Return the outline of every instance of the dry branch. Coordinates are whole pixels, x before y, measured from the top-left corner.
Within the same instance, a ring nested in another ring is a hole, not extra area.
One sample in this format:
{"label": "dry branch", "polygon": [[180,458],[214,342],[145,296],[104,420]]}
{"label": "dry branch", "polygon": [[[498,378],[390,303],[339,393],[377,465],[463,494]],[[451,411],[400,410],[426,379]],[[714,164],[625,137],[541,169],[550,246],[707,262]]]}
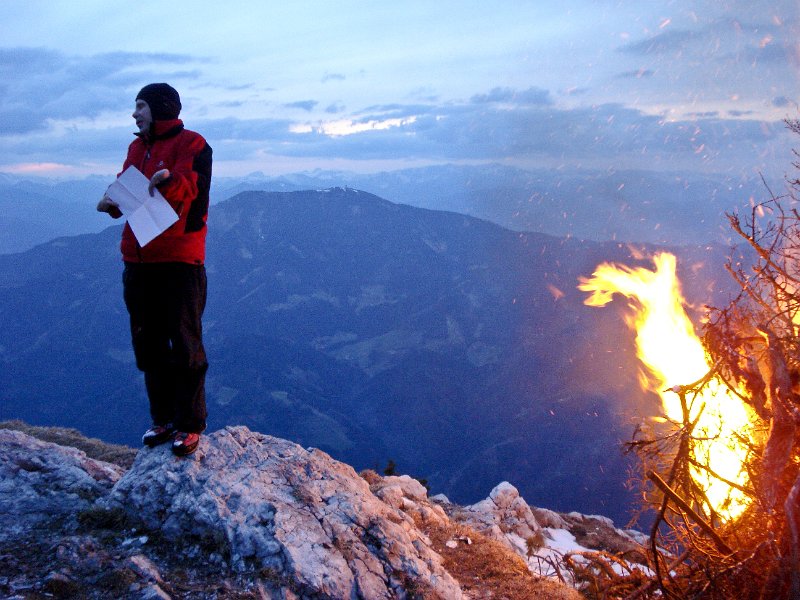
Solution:
{"label": "dry branch", "polygon": [[[725,267],[739,289],[726,308],[710,308],[703,332],[703,345],[714,367],[708,376],[693,384],[674,388],[681,401],[682,419],[666,431],[637,430],[627,447],[641,458],[645,504],[657,512],[651,530],[648,559],[653,575],[614,597],[630,600],[668,598],[781,600],[800,599],[800,210],[800,179],[787,179],[789,193],[777,197],[763,180],[768,197],[743,216],[728,214],[729,225],[742,242],[739,254],[732,253]],[[737,439],[745,451],[742,468],[749,478],[743,485],[726,479],[708,465],[708,457],[693,453],[696,441],[708,434],[695,430],[702,407],[691,407],[712,378],[731,390],[731,402],[741,402],[750,408],[750,421]],[[749,501],[746,510],[733,519],[721,519],[711,508],[703,489],[693,478],[698,472],[728,485]],[[625,590],[620,574],[595,566],[596,577],[606,577],[606,581],[597,581],[598,598],[612,597],[608,590]],[[800,120],[786,121],[787,127],[800,136]]]}
{"label": "dry branch", "polygon": [[689,515],[698,526],[713,539],[719,550],[728,556],[734,552],[708,523],[682,498],[674,491],[653,471],[649,471],[646,476],[656,484],[669,499],[676,503],[685,513]]}

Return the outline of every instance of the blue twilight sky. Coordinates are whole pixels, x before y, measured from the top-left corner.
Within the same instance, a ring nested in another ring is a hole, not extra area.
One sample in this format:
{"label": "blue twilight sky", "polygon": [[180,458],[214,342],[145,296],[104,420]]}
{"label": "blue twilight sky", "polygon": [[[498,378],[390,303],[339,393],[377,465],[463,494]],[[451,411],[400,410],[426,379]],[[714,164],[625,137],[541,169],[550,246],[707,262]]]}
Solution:
{"label": "blue twilight sky", "polygon": [[204,134],[215,150],[215,174],[232,177],[258,171],[272,175],[320,168],[367,172],[433,164],[497,162],[524,167],[715,171],[729,174],[790,171],[794,139],[786,131],[782,119],[798,117],[800,49],[800,3],[795,0],[680,1],[540,0],[407,0],[397,3],[362,0],[255,2],[68,0],[1,0],[0,13],[0,172],[66,177],[117,172],[135,127],[130,116],[136,91],[147,82],[168,81],[182,93],[186,126]]}

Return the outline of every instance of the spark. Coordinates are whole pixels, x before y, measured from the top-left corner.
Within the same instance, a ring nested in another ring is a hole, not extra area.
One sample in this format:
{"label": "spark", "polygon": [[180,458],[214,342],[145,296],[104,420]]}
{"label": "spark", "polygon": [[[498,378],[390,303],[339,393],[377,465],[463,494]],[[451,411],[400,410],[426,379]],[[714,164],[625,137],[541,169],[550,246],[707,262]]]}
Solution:
{"label": "spark", "polygon": [[555,300],[559,300],[565,296],[564,292],[555,286],[551,284],[547,284],[547,288]]}

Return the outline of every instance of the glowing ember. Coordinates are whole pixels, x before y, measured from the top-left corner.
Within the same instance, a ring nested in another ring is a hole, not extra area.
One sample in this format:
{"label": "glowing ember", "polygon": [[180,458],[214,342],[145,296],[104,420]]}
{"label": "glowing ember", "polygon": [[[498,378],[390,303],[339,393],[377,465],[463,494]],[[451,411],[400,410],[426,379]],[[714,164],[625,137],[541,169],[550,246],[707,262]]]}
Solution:
{"label": "glowing ember", "polygon": [[[676,274],[676,259],[672,254],[662,253],[654,257],[655,271],[605,263],[598,266],[591,279],[582,279],[578,289],[592,293],[584,303],[591,306],[604,306],[617,293],[631,299],[633,312],[627,319],[627,323],[636,333],[637,356],[647,368],[646,376],[642,378],[643,389],[660,394],[666,418],[683,425],[684,417],[679,393],[680,387],[698,382],[708,374],[710,367],[703,347],[684,309],[684,302]],[[685,394],[689,420],[698,422],[693,431],[692,457],[698,464],[707,466],[708,470],[697,468],[692,469],[694,481],[705,493],[709,504],[702,508],[707,512],[711,509],[723,518],[734,519],[747,507],[748,499],[736,486],[729,485],[726,481],[744,487],[748,482],[742,466],[748,450],[741,440],[747,435],[751,420],[748,407],[716,379],[712,379],[697,395],[691,392]]]}

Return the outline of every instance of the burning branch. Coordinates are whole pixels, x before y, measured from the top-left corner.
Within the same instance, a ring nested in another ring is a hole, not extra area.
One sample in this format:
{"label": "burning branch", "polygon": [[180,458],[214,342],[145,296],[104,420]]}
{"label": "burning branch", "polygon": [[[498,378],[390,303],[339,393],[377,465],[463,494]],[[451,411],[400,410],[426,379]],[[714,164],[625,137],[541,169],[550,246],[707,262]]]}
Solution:
{"label": "burning branch", "polygon": [[[710,308],[701,343],[684,313],[674,263],[657,255],[654,271],[602,264],[589,279],[581,280],[580,289],[591,292],[588,304],[603,305],[617,293],[628,298],[635,313],[629,320],[636,333],[637,354],[652,384],[647,390],[660,395],[666,419],[665,427],[638,428],[627,448],[642,457],[647,501],[657,510],[648,548],[653,577],[630,593],[626,598],[750,598],[764,600],[800,598],[800,212],[791,205],[800,201],[800,179],[792,179],[786,196],[777,196],[766,186],[769,199],[752,207],[749,216],[727,215],[732,230],[743,240],[748,260],[735,261],[733,254],[725,267],[741,290],[726,308]],[[800,121],[789,121],[789,128],[800,135]]]}
{"label": "burning branch", "polygon": [[646,476],[664,493],[667,498],[675,503],[681,510],[685,511],[700,528],[711,537],[720,551],[727,555],[733,554],[734,551],[730,548],[711,526],[684,500],[668,486],[666,482],[653,471],[649,471]]}

